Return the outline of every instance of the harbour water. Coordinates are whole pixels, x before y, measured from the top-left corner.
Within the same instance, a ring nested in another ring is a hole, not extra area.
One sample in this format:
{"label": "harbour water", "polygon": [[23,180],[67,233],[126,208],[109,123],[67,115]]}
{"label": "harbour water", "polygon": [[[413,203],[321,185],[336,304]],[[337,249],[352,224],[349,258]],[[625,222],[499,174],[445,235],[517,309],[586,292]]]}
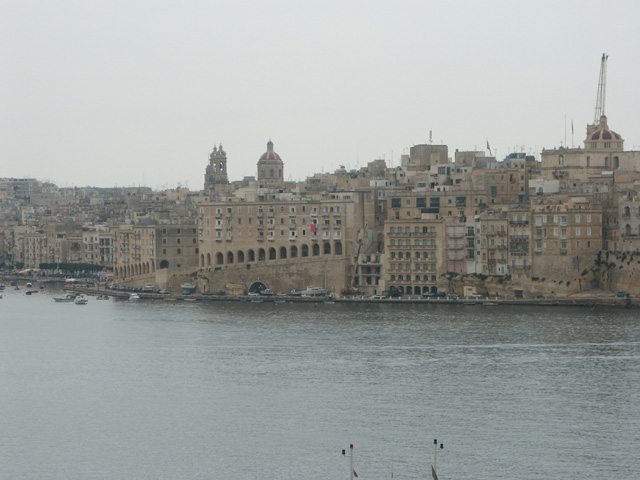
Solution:
{"label": "harbour water", "polygon": [[91,298],[86,306],[53,302],[53,293],[25,294],[8,290],[0,304],[0,479],[322,479],[348,479],[348,461],[339,453],[351,443],[355,444],[354,465],[361,479],[430,479],[434,437],[445,445],[437,460],[439,479],[640,479],[640,312],[634,310],[557,307],[488,307],[433,305],[241,303],[222,302],[102,301]]}

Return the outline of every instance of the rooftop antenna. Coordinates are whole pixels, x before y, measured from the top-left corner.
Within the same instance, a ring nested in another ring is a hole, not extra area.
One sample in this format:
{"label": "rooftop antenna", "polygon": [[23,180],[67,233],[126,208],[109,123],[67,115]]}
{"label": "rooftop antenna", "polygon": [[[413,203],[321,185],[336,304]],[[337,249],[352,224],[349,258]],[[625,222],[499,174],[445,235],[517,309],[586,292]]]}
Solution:
{"label": "rooftop antenna", "polygon": [[595,109],[594,120],[594,125],[599,124],[600,118],[605,115],[605,104],[606,82],[606,66],[608,55],[603,53],[601,60],[600,74],[599,77],[597,97]]}

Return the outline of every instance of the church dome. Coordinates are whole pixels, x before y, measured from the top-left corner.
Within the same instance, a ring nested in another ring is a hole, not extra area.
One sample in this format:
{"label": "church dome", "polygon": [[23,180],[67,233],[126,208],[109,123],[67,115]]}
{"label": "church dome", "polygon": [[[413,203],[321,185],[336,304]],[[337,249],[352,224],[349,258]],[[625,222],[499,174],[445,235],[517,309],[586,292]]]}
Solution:
{"label": "church dome", "polygon": [[596,127],[596,129],[589,132],[587,140],[596,141],[603,140],[601,141],[610,140],[622,140],[622,137],[617,133],[609,129],[607,121],[607,117],[603,115],[600,119],[599,123]]}
{"label": "church dome", "polygon": [[273,143],[270,139],[267,145],[267,152],[263,153],[259,160],[258,164],[267,163],[278,163],[282,164],[283,163],[280,157],[273,149]]}

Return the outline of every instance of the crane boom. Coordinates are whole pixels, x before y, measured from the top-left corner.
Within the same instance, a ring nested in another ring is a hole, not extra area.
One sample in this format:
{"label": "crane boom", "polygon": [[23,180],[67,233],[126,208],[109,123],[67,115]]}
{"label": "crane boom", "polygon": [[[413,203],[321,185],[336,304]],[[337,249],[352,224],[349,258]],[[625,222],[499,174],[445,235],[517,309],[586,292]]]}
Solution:
{"label": "crane boom", "polygon": [[597,99],[596,102],[594,118],[594,125],[599,124],[601,117],[605,115],[605,104],[606,82],[606,66],[608,55],[603,53],[601,61],[600,73],[598,85]]}

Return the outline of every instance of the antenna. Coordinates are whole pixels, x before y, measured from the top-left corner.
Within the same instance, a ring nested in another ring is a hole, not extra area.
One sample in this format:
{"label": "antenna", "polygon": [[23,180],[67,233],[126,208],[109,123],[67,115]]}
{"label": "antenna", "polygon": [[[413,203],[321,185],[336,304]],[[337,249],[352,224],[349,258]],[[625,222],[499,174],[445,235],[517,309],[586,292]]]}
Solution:
{"label": "antenna", "polygon": [[605,104],[606,82],[606,64],[609,56],[603,53],[601,60],[600,74],[599,77],[597,97],[595,109],[594,120],[594,125],[597,125],[599,122],[601,117],[605,115]]}

